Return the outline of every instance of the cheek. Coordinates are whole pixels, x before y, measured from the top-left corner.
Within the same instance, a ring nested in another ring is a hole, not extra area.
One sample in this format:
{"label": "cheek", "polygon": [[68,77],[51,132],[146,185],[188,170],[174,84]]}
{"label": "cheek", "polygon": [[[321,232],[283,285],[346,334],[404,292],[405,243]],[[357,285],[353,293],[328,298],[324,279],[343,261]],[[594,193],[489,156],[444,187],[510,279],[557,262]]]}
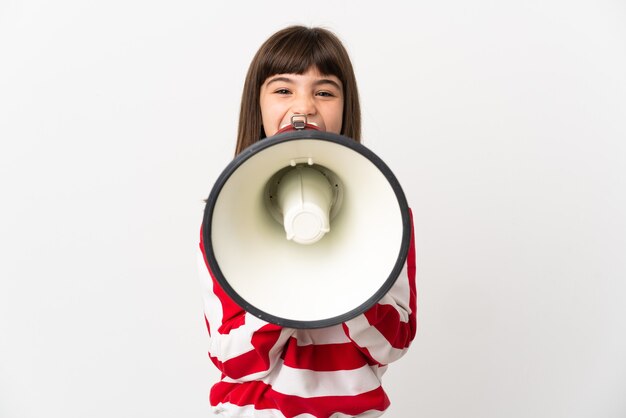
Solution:
{"label": "cheek", "polygon": [[343,119],[342,115],[343,113],[343,102],[341,105],[335,106],[331,109],[330,108],[325,122],[327,126],[326,127],[327,131],[335,133],[340,134],[342,129]]}
{"label": "cheek", "polygon": [[266,100],[261,99],[260,102],[260,108],[262,119],[265,120],[269,112],[269,105]]}
{"label": "cheek", "polygon": [[261,103],[261,116],[264,129],[267,136],[271,136],[275,134],[278,130],[281,118],[281,113],[279,107],[270,103]]}
{"label": "cheek", "polygon": [[270,107],[267,102],[263,101],[261,101],[260,104],[260,108],[262,120],[265,123],[267,120],[271,112],[270,109]]}
{"label": "cheek", "polygon": [[269,121],[276,118],[280,111],[280,106],[270,100],[266,100],[261,102],[261,114],[263,119]]}

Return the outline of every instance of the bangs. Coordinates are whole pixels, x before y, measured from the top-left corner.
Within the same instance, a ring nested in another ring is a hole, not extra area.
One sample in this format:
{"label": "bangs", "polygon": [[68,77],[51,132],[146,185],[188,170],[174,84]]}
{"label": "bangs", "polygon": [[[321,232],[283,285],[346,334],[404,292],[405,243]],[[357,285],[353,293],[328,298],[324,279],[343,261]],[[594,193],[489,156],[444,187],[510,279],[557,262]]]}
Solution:
{"label": "bangs", "polygon": [[302,28],[305,30],[277,39],[273,45],[268,45],[268,49],[260,57],[258,80],[259,86],[269,77],[276,74],[303,74],[313,66],[323,75],[333,75],[337,77],[345,84],[344,75],[341,69],[341,56],[334,42],[322,32]]}

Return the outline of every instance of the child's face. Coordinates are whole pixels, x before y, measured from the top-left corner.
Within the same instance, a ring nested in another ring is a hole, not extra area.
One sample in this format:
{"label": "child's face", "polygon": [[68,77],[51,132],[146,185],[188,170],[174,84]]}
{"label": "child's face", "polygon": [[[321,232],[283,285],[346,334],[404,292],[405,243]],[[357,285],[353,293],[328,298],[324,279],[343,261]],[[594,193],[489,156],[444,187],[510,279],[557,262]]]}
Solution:
{"label": "child's face", "polygon": [[260,104],[264,129],[267,136],[271,136],[285,126],[291,124],[291,116],[295,114],[307,114],[307,122],[317,126],[320,130],[338,134],[341,132],[344,97],[342,82],[335,76],[331,75],[327,76],[321,75],[316,68],[311,68],[302,75],[294,74],[278,74],[268,77],[263,84],[260,91]]}

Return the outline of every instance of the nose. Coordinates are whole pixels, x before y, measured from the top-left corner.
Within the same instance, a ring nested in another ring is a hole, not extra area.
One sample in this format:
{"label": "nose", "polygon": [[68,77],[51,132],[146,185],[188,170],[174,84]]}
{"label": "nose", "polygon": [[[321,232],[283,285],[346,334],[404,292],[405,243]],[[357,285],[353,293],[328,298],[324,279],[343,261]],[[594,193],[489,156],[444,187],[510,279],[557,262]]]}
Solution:
{"label": "nose", "polygon": [[313,98],[308,95],[304,95],[296,98],[293,103],[292,108],[292,114],[303,114],[308,116],[316,114],[316,108],[315,103]]}

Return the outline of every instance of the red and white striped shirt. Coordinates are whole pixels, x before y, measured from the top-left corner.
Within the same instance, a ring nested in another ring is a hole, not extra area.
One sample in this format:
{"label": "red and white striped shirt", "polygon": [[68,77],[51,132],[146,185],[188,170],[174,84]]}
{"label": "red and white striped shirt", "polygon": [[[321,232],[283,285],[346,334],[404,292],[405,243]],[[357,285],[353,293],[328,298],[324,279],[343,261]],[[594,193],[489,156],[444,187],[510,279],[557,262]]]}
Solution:
{"label": "red and white striped shirt", "polygon": [[292,329],[265,322],[244,311],[225,293],[211,273],[206,262],[202,236],[200,243],[200,269],[203,286],[206,325],[210,334],[209,357],[222,374],[221,380],[211,388],[209,399],[215,415],[228,417],[291,418],[315,418],[379,417],[391,404],[381,385],[381,378],[388,364],[400,358],[407,350],[416,333],[416,319],[417,297],[415,278],[416,271],[414,237],[412,232],[408,257],[401,275],[387,294],[368,311],[342,324],[318,329]]}

